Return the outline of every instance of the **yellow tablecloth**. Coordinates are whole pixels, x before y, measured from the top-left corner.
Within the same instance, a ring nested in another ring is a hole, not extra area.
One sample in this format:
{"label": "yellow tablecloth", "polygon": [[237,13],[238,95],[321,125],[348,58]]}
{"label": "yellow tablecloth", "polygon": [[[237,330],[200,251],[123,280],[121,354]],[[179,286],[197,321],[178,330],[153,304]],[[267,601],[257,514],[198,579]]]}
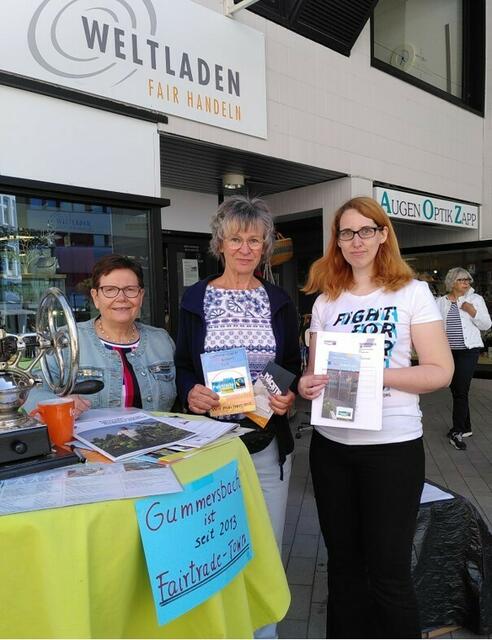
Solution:
{"label": "yellow tablecloth", "polygon": [[206,449],[172,466],[181,482],[185,483],[209,473],[235,459],[238,463],[254,555],[253,559],[231,583],[204,603],[167,625],[158,626],[137,523],[133,500],[122,500],[11,515],[0,517],[0,636],[15,638],[37,637],[70,638],[230,638],[251,637],[254,629],[284,617],[290,602],[289,590],[254,467],[242,442],[236,438],[222,445]]}

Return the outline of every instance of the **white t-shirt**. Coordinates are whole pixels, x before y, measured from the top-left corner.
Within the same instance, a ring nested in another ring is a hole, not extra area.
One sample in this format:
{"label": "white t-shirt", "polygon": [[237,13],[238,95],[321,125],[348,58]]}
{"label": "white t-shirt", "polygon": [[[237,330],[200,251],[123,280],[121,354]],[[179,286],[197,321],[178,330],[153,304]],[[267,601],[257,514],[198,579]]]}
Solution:
{"label": "white t-shirt", "polygon": [[[312,312],[311,331],[359,332],[366,333],[381,333],[385,335],[385,367],[398,368],[410,366],[412,347],[410,329],[411,325],[443,320],[426,282],[412,280],[409,284],[395,292],[386,292],[381,288],[367,295],[354,295],[349,292],[343,292],[336,301],[331,301],[323,294],[316,299]],[[336,427],[315,426],[316,430],[324,436],[334,441],[345,444],[378,444],[408,441],[422,436],[421,414],[418,395],[386,387],[383,390],[383,413],[382,430],[374,431]]]}

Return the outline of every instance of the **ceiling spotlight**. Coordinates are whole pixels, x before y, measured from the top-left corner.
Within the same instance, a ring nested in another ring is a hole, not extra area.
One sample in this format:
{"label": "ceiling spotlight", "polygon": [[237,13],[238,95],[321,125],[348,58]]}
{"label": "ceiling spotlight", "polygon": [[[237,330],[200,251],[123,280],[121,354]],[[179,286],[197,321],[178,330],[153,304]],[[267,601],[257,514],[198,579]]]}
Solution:
{"label": "ceiling spotlight", "polygon": [[241,174],[227,173],[222,176],[222,184],[224,189],[228,190],[232,190],[239,189],[243,187],[245,183],[245,176]]}

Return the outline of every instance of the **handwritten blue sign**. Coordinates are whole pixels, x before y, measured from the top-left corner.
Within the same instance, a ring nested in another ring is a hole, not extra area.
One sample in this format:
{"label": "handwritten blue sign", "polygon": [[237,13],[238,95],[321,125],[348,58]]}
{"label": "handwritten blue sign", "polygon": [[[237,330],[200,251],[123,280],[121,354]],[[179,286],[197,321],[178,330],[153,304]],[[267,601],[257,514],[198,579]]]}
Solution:
{"label": "handwritten blue sign", "polygon": [[251,543],[236,460],[212,473],[186,485],[183,492],[142,499],[135,503],[138,521],[159,625],[167,623],[203,602],[230,582],[244,567],[252,557]]}

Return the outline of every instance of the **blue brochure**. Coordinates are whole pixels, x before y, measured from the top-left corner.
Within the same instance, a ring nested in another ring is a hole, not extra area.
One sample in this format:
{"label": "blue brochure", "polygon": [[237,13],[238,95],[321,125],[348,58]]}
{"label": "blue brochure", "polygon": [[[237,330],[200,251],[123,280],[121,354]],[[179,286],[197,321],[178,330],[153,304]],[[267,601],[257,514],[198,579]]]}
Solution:
{"label": "blue brochure", "polygon": [[236,348],[205,353],[201,354],[202,367],[206,386],[219,395],[220,406],[210,411],[210,416],[214,417],[218,416],[239,414],[254,410],[256,406],[246,350],[242,348]]}

